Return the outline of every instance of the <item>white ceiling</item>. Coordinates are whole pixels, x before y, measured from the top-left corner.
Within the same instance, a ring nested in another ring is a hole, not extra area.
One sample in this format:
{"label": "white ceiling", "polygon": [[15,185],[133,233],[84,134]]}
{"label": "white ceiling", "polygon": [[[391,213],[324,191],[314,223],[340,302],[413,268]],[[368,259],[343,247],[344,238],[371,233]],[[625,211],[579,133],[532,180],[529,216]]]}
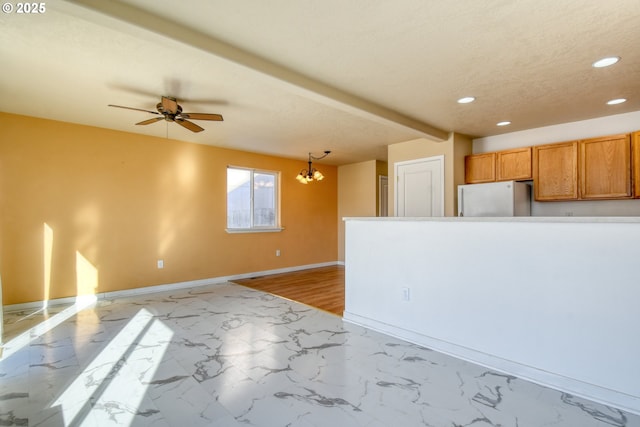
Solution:
{"label": "white ceiling", "polygon": [[[386,158],[386,145],[421,137],[437,140],[452,131],[478,137],[640,110],[640,0],[269,0],[195,0],[179,2],[164,0],[128,0],[120,2],[99,0],[59,1],[47,1],[44,15],[1,14],[0,44],[0,111],[9,112],[287,157],[305,159],[309,150],[319,155],[326,149],[334,151],[324,162],[336,164]],[[147,113],[106,107],[110,103],[153,111],[162,94],[177,97],[185,112],[221,113],[225,122],[195,122],[206,129],[197,135],[175,124],[162,122],[140,127],[133,124],[154,116]],[[623,58],[617,65],[603,69],[591,68],[591,62],[611,54]],[[459,105],[455,100],[470,95],[478,98],[473,104]],[[610,107],[605,101],[623,96],[628,102]],[[495,124],[508,119],[513,125],[501,128]]]}

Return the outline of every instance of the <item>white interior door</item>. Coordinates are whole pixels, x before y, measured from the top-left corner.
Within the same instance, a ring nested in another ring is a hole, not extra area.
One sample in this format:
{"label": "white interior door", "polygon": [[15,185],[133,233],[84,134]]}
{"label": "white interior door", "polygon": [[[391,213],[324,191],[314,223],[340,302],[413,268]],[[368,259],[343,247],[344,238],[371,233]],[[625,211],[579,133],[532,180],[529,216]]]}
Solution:
{"label": "white interior door", "polygon": [[394,168],[396,177],[395,208],[396,216],[413,217],[423,217],[444,216],[444,156],[437,156],[428,158],[396,163]]}

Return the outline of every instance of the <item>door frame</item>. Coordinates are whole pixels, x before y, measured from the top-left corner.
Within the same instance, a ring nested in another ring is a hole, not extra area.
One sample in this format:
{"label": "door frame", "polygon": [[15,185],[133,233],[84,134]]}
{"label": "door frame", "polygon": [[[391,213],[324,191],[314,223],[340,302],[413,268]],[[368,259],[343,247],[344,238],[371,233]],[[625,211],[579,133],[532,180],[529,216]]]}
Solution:
{"label": "door frame", "polygon": [[378,175],[378,217],[388,217],[388,176],[384,175]]}
{"label": "door frame", "polygon": [[440,217],[444,217],[445,207],[445,168],[444,155],[437,155],[434,156],[398,162],[394,163],[394,216],[398,216],[399,194],[398,181],[398,172],[399,166],[403,166],[420,163],[426,163],[436,161],[440,163],[441,179],[441,185],[440,192],[441,197],[440,204],[441,208]]}

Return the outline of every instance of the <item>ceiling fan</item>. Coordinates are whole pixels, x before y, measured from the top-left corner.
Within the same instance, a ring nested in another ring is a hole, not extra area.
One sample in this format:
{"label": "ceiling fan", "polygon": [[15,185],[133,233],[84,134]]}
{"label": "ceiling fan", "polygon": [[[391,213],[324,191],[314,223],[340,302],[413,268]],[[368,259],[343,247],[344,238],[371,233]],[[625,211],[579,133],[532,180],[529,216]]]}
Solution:
{"label": "ceiling fan", "polygon": [[138,125],[147,125],[161,120],[165,120],[170,122],[174,122],[193,132],[200,132],[205,129],[188,120],[224,121],[222,115],[218,114],[196,113],[183,113],[182,108],[177,102],[177,98],[162,96],[161,101],[156,106],[157,112],[153,111],[130,107],[109,104],[108,106],[146,112],[161,116],[135,123]]}

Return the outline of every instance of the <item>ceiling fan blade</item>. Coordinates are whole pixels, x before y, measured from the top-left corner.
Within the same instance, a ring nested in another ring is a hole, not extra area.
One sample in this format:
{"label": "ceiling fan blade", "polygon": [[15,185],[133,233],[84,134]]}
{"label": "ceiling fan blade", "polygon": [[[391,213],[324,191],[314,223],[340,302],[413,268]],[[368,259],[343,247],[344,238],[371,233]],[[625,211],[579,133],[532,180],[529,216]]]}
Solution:
{"label": "ceiling fan blade", "polygon": [[159,113],[155,111],[153,111],[142,109],[130,107],[116,105],[110,104],[107,106],[112,107],[127,109],[132,110],[145,112],[158,115]]}
{"label": "ceiling fan blade", "polygon": [[138,125],[146,125],[151,124],[164,119],[164,117],[158,117],[156,118],[149,119],[135,124]]}
{"label": "ceiling fan blade", "polygon": [[183,118],[187,119],[200,120],[219,121],[223,121],[223,119],[222,115],[218,114],[195,113],[182,113],[179,115]]}
{"label": "ceiling fan blade", "polygon": [[176,114],[178,111],[178,107],[177,100],[173,98],[162,96],[162,100],[161,104],[164,111],[170,114]]}
{"label": "ceiling fan blade", "polygon": [[146,98],[150,98],[157,99],[157,91],[147,91],[136,87],[118,83],[106,83],[109,88],[130,93],[132,94],[144,96]]}
{"label": "ceiling fan blade", "polygon": [[180,101],[184,104],[189,104],[189,105],[193,104],[204,105],[214,105],[218,106],[223,105],[229,105],[229,102],[225,100],[217,99],[194,98],[185,98],[179,97]]}
{"label": "ceiling fan blade", "polygon": [[193,132],[200,132],[204,130],[205,129],[201,127],[196,124],[186,120],[179,118],[175,118],[175,122],[189,130]]}

